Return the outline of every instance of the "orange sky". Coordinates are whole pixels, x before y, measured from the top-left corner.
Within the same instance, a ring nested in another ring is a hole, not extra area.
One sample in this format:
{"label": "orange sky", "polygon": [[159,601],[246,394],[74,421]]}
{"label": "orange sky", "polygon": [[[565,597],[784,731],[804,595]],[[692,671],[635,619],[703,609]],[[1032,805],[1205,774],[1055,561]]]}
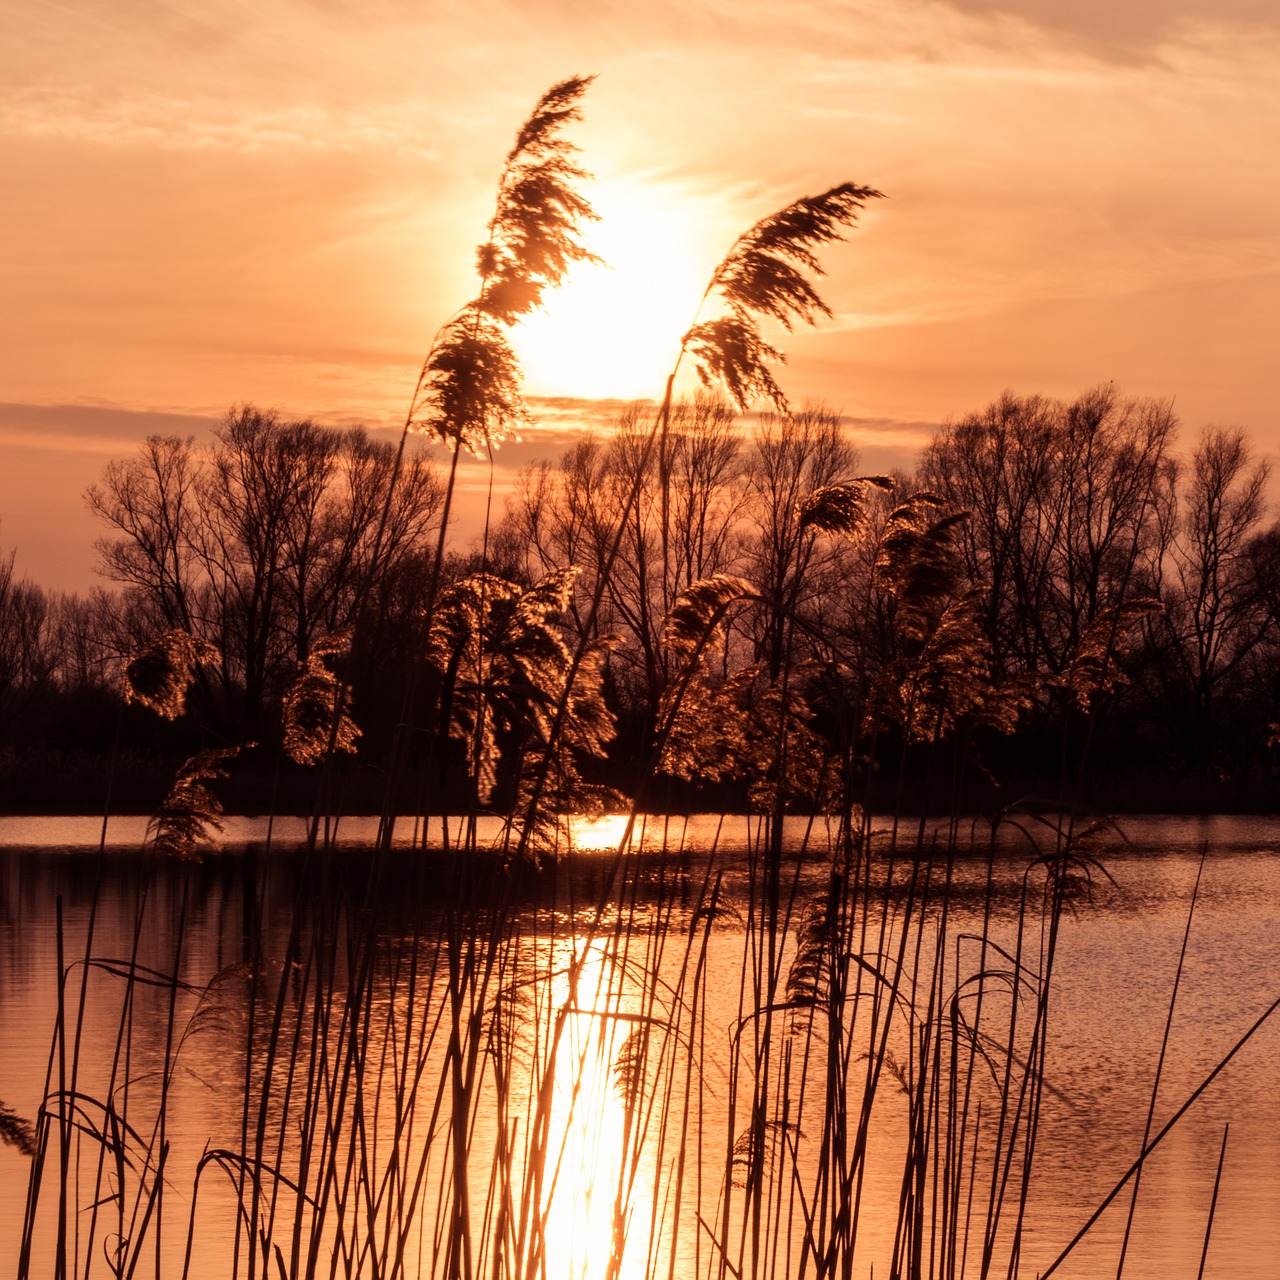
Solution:
{"label": "orange sky", "polygon": [[[1248,426],[1262,452],[1280,445],[1274,350],[1280,311],[1280,10],[1260,0],[1111,0],[928,3],[690,0],[653,2],[445,0],[201,0],[99,0],[31,5],[8,0],[0,111],[0,548],[17,547],[19,568],[50,587],[90,585],[94,526],[81,503],[84,486],[149,431],[199,429],[238,400],[335,421],[399,424],[430,335],[473,292],[472,260],[511,135],[543,89],[569,75],[597,73],[576,138],[598,179],[602,247],[617,269],[582,278],[537,321],[525,349],[530,393],[547,397],[658,394],[691,302],[737,231],[796,196],[851,179],[887,192],[847,243],[825,253],[833,322],[782,341],[792,360],[780,377],[792,399],[821,398],[847,413],[870,461],[909,456],[933,424],[981,405],[1005,388],[1066,396],[1108,379],[1129,393],[1174,397],[1188,440],[1208,421]],[[506,471],[560,437],[570,414],[547,411],[547,431],[504,455]]]}

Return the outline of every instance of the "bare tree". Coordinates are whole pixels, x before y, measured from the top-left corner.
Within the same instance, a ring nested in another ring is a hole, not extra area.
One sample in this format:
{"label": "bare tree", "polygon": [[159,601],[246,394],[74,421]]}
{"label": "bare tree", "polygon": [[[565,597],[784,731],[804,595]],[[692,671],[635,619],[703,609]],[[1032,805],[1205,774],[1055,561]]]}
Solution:
{"label": "bare tree", "polygon": [[1238,428],[1211,427],[1204,432],[1193,453],[1181,492],[1180,508],[1160,568],[1164,613],[1147,624],[1155,654],[1145,673],[1181,754],[1191,764],[1202,769],[1216,763],[1221,746],[1219,704],[1247,670],[1258,648],[1274,631],[1279,621],[1267,603],[1265,585],[1258,573],[1259,532],[1265,515],[1265,492],[1269,471],[1266,461],[1254,463],[1244,431]]}
{"label": "bare tree", "polygon": [[1175,476],[1170,454],[1176,421],[1167,402],[1121,398],[1112,386],[1088,391],[1072,403],[1007,394],[983,410],[944,428],[924,452],[920,472],[923,485],[941,496],[947,508],[971,515],[958,539],[969,578],[989,584],[990,598],[986,620],[998,676],[1027,672],[1060,675],[1068,669],[1084,635],[1099,616],[1135,593],[1139,568],[1158,543]]}
{"label": "bare tree", "polygon": [[334,431],[309,421],[285,421],[276,413],[245,405],[230,412],[207,447],[173,437],[150,437],[137,458],[109,464],[102,483],[88,491],[91,508],[112,526],[115,536],[99,540],[102,573],[125,587],[137,640],[165,628],[180,628],[214,645],[220,654],[216,702],[228,712],[239,734],[255,735],[262,731],[264,711],[296,669],[304,667],[317,641],[389,609],[393,581],[413,557],[427,556],[442,499],[432,466],[421,458],[401,459],[394,494],[386,496],[397,461],[391,446],[372,442],[363,430]]}
{"label": "bare tree", "polygon": [[530,580],[567,565],[579,569],[578,596],[601,599],[593,619],[593,635],[617,633],[625,644],[609,658],[612,670],[631,691],[643,714],[651,717],[671,673],[660,640],[662,621],[678,594],[693,582],[737,567],[741,558],[746,490],[742,473],[743,446],[733,408],[721,398],[704,393],[674,406],[661,450],[652,450],[635,409],[623,414],[606,442],[589,436],[565,453],[557,464],[540,463],[527,470],[506,517],[526,551],[525,571]]}
{"label": "bare tree", "polygon": [[59,667],[49,599],[41,588],[24,580],[14,579],[15,556],[12,552],[6,557],[0,555],[0,733],[5,732],[13,722],[21,718],[23,704],[34,694],[52,685]]}
{"label": "bare tree", "polygon": [[753,617],[755,659],[763,664],[770,683],[795,656],[792,619],[805,614],[813,620],[826,594],[837,589],[843,576],[842,565],[853,553],[846,542],[820,537],[818,529],[801,521],[801,506],[814,490],[854,479],[858,454],[844,434],[838,414],[817,405],[793,414],[762,416],[746,455],[744,471],[749,499],[745,514],[748,531],[742,571],[758,590],[763,602]]}
{"label": "bare tree", "polygon": [[137,457],[109,462],[101,484],[90,486],[86,495],[90,508],[114,531],[96,541],[102,575],[142,596],[156,612],[156,629],[181,628],[192,632],[196,626],[194,610],[199,571],[195,561],[194,535],[199,519],[196,489],[198,466],[194,437],[150,436],[145,440]]}

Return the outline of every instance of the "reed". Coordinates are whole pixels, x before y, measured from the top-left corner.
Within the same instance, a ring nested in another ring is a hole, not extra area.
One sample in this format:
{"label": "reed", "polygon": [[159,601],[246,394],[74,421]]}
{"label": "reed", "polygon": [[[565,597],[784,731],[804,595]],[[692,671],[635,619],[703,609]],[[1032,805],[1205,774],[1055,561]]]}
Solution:
{"label": "reed", "polygon": [[[942,1280],[1024,1274],[1050,1074],[1058,957],[1065,929],[1105,872],[1092,847],[1106,824],[1083,825],[1065,793],[1060,820],[1029,801],[1009,805],[966,838],[955,804],[974,733],[1008,731],[1035,697],[1060,696],[1087,714],[1120,680],[1115,654],[1146,603],[1119,605],[1089,626],[1052,692],[994,678],[980,585],[965,579],[956,547],[966,516],[924,491],[875,507],[888,478],[845,476],[800,495],[779,516],[797,575],[826,538],[863,551],[884,627],[875,645],[828,628],[786,596],[727,572],[678,584],[658,634],[665,683],[626,802],[590,780],[617,727],[605,690],[615,639],[596,624],[651,462],[667,476],[674,370],[584,599],[570,565],[528,584],[480,571],[444,580],[449,495],[421,615],[422,665],[407,677],[405,703],[434,744],[422,760],[422,848],[395,847],[396,779],[410,763],[403,733],[393,748],[380,838],[361,855],[338,845],[339,806],[319,801],[305,849],[246,864],[237,955],[203,984],[191,980],[185,887],[157,963],[150,929],[156,887],[193,874],[222,810],[211,788],[236,749],[206,750],[185,763],[152,826],[127,958],[99,954],[91,906],[76,1002],[59,906],[56,1016],[44,1095],[33,1128],[0,1105],[0,1139],[32,1155],[19,1276],[446,1277],[847,1277],[866,1274]],[[508,153],[479,266],[479,295],[441,329],[424,366],[405,427],[430,429],[458,452],[487,450],[521,412],[507,328],[587,254],[578,233],[591,208],[575,189],[583,175],[562,135],[589,81],[573,79],[545,94]],[[847,183],[791,204],[742,235],[718,268],[679,352],[741,405],[761,396],[787,411],[761,322],[810,322],[827,309],[812,283],[817,257],[879,192]],[[346,682],[330,669],[346,643],[341,636],[315,647],[281,706],[286,753],[325,772],[359,737]],[[661,777],[734,781],[750,812],[720,815],[710,842],[690,844],[685,821],[646,812]],[[176,714],[202,650],[167,632],[128,666],[129,696],[163,715]],[[204,1045],[221,1064],[204,1149],[189,1150],[188,1065]],[[612,849],[577,849],[570,814],[625,810]],[[908,823],[901,802],[907,781],[953,801],[948,821]],[[465,812],[446,823],[438,772],[452,758],[466,776]],[[769,642],[741,663],[743,622],[755,610]],[[113,1018],[104,1070],[87,1057],[103,1009]],[[872,779],[891,777],[892,811],[871,815]],[[1020,832],[1027,852],[1017,865],[995,848],[1002,833]],[[1132,1177],[1175,1121],[1151,1136],[1151,1115]],[[659,502],[664,567],[671,511]],[[495,841],[481,839],[486,815],[502,819]]]}

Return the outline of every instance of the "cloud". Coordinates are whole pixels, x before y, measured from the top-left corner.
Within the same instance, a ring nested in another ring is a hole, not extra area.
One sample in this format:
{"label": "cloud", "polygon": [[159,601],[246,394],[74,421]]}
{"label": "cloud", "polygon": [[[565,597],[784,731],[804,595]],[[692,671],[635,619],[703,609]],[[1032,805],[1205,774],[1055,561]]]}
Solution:
{"label": "cloud", "polygon": [[31,90],[11,95],[0,107],[0,135],[34,141],[56,141],[112,148],[245,152],[251,154],[279,151],[354,153],[385,151],[397,156],[430,161],[438,159],[437,151],[425,144],[426,124],[421,106],[376,105],[364,108],[342,108],[316,103],[255,107],[220,101],[202,101],[154,93],[105,103],[93,95],[62,90]]}
{"label": "cloud", "polygon": [[[795,197],[851,178],[888,192],[844,244],[824,247],[822,290],[837,316],[818,330],[778,336],[790,359],[779,378],[795,402],[815,394],[866,418],[923,425],[980,404],[1005,386],[1067,394],[1108,376],[1137,379],[1134,389],[1221,403],[1237,421],[1273,423],[1269,349],[1255,336],[1280,305],[1280,172],[1268,164],[1280,119],[1280,32],[1269,8],[1249,0],[1056,4],[1051,0],[703,0],[601,1],[305,0],[85,0],[75,6],[31,5],[0,51],[6,93],[0,107],[0,272],[7,304],[0,316],[0,389],[10,399],[46,403],[92,397],[137,408],[175,407],[215,417],[235,400],[397,430],[432,333],[475,290],[474,251],[492,209],[493,185],[515,128],[543,88],[569,74],[599,72],[574,137],[603,191],[634,193],[635,237],[651,234],[661,218],[688,228],[694,293],[738,232]],[[589,364],[549,299],[544,341],[565,350],[569,371]],[[580,400],[534,405],[549,439],[579,414]],[[628,304],[623,298],[586,315],[607,342]],[[610,386],[538,386],[587,394]]]}
{"label": "cloud", "polygon": [[963,12],[984,16],[996,14],[1014,16],[1054,34],[1064,34],[1090,53],[1123,61],[1156,56],[1163,45],[1210,21],[1219,26],[1275,33],[1280,29],[1280,16],[1271,0],[1216,0],[1211,7],[1202,0],[1127,0],[1122,4],[1111,0],[1076,0],[1068,5],[1055,0],[951,0],[955,7]]}

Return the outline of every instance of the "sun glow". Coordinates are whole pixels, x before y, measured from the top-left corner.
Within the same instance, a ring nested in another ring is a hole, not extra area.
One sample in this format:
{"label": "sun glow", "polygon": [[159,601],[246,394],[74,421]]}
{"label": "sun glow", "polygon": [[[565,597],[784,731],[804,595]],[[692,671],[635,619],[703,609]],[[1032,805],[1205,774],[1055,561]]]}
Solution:
{"label": "sun glow", "polygon": [[605,265],[580,264],[564,285],[547,296],[544,310],[521,322],[514,342],[525,371],[527,391],[535,395],[630,399],[661,396],[684,332],[690,327],[715,259],[714,237],[696,224],[686,201],[657,184],[599,183],[588,192],[601,220],[589,227],[585,240]]}

